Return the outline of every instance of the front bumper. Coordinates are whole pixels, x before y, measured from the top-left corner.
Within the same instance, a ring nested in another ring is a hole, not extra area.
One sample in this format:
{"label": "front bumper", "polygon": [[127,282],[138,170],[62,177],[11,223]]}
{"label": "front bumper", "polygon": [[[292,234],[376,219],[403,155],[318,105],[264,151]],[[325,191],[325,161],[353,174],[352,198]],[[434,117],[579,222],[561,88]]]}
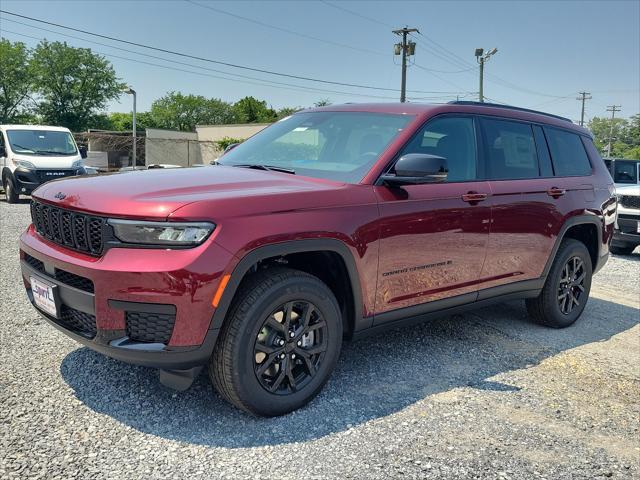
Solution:
{"label": "front bumper", "polygon": [[210,327],[214,309],[211,302],[230,255],[210,239],[198,248],[181,250],[113,248],[98,258],[63,248],[39,236],[31,225],[20,239],[22,277],[29,299],[35,307],[31,290],[31,276],[39,278],[55,287],[57,300],[60,306],[58,319],[38,309],[39,313],[52,325],[77,341],[103,354],[130,363],[170,370],[183,370],[205,364],[210,356],[219,331]]}
{"label": "front bumper", "polygon": [[640,245],[640,233],[639,229],[640,221],[640,215],[626,214],[619,214],[617,219],[612,242],[614,246]]}
{"label": "front bumper", "polygon": [[14,186],[17,193],[25,195],[29,195],[39,186],[48,181],[72,176],[81,175],[85,173],[83,168],[77,169],[50,169],[46,170],[40,169],[33,170],[22,167],[17,167],[13,173]]}

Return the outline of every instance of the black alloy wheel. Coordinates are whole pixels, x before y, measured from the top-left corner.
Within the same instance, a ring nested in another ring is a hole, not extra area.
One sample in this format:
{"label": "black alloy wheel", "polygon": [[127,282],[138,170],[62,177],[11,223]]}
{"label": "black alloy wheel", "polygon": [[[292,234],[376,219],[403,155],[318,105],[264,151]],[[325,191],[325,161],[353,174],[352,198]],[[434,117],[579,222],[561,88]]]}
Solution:
{"label": "black alloy wheel", "polygon": [[326,321],[312,302],[301,300],[288,302],[278,307],[265,321],[255,341],[254,351],[255,355],[255,373],[260,383],[268,392],[283,395],[287,395],[305,387],[315,376],[323,360],[327,348]]}
{"label": "black alloy wheel", "polygon": [[579,307],[582,297],[585,292],[585,288],[584,284],[586,276],[585,264],[581,258],[575,256],[570,258],[563,268],[558,288],[558,305],[561,312],[565,315],[569,315],[574,309],[574,307]]}

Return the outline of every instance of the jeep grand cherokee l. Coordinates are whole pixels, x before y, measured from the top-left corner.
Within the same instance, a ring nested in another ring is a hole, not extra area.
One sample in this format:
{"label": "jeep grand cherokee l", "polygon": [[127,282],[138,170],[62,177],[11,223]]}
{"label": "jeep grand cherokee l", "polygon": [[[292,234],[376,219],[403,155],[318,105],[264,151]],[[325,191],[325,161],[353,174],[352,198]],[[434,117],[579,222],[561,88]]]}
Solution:
{"label": "jeep grand cherokee l", "polygon": [[220,395],[241,409],[263,416],[280,415],[303,406],[319,392],[337,363],[343,338],[355,338],[374,332],[507,299],[524,299],[532,319],[550,327],[567,327],[577,320],[587,304],[593,274],[606,262],[615,220],[614,184],[587,131],[562,118],[511,107],[460,102],[446,105],[372,104],[332,106],[305,111],[281,120],[224,154],[216,166],[197,169],[159,170],[53,181],[33,192],[32,223],[21,237],[20,252],[23,279],[29,299],[50,323],[83,344],[116,359],[160,369],[160,382],[184,390],[205,365]]}

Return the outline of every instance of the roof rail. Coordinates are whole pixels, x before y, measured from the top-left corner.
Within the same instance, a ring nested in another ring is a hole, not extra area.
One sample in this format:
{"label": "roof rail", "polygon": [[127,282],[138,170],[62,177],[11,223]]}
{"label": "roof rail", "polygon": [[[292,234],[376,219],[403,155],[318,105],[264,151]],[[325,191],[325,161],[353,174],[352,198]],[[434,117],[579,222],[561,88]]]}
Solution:
{"label": "roof rail", "polygon": [[458,105],[463,105],[484,106],[494,108],[500,108],[513,110],[537,114],[546,116],[554,118],[573,123],[571,119],[564,117],[548,113],[530,109],[502,104],[488,103],[484,102],[468,101],[451,101],[447,104]]}

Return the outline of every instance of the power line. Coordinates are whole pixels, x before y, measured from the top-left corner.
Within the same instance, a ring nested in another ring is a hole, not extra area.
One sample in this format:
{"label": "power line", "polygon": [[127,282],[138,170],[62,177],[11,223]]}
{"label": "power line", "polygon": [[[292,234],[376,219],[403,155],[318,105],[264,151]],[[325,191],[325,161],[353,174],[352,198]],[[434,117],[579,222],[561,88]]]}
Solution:
{"label": "power line", "polygon": [[387,56],[380,52],[337,42],[313,36],[305,33],[299,32],[267,23],[262,21],[250,18],[233,13],[208,5],[204,5],[191,0],[183,0],[186,2],[199,7],[213,11],[220,14],[225,15],[248,22],[264,27],[305,38],[331,45],[380,56]]}
{"label": "power line", "polygon": [[[375,86],[334,81],[291,74],[226,62],[188,54],[171,50],[113,37],[59,24],[36,18],[15,13],[0,9],[0,13],[33,21],[84,34],[151,50],[205,62],[223,65],[229,67],[300,80],[342,86],[375,90],[386,91],[396,91],[396,89]],[[411,93],[451,93],[449,92],[438,92],[430,91],[412,90]]]}
{"label": "power line", "polygon": [[352,15],[366,20],[388,28],[395,28],[391,25],[386,23],[370,17],[361,14],[344,7],[342,5],[338,5],[324,0],[321,0],[321,3],[331,7],[342,11],[348,13]]}
{"label": "power line", "polygon": [[[270,80],[234,73],[224,71],[211,68],[170,59],[150,54],[138,52],[117,46],[95,41],[72,35],[63,33],[48,29],[9,19],[3,20],[22,25],[55,34],[61,36],[71,38],[98,45],[103,46],[138,55],[185,66],[204,70],[225,75],[278,85],[327,93],[336,93],[341,94],[350,95],[352,93],[333,90],[321,89],[316,87],[312,87]],[[19,32],[13,32],[5,29],[4,31],[12,34],[20,35],[37,40],[44,40],[41,38],[35,37],[23,34]],[[379,98],[390,99],[395,97],[358,94],[352,95],[374,98]],[[128,60],[132,60],[125,57],[118,57],[108,53],[96,52],[103,55]],[[234,80],[224,77],[210,76],[213,78],[217,78],[225,80]],[[182,70],[187,73],[194,73],[199,74],[199,72],[194,72],[187,70]],[[148,63],[157,67],[162,65]],[[249,84],[260,85],[259,83],[251,83]]]}
{"label": "power line", "polygon": [[[211,78],[262,86],[307,92],[311,91],[325,93],[331,93],[340,95],[382,99],[394,99],[396,97],[356,93],[310,87],[266,80],[257,79],[257,82],[242,80],[199,72],[145,61],[103,52],[95,51],[94,52],[107,57],[139,63],[180,72],[193,74]],[[3,32],[37,40],[44,40],[42,38],[24,34],[3,29]],[[208,70],[212,70],[205,67],[193,65],[193,68],[198,68]],[[135,52],[130,52],[139,55],[145,55]],[[151,57],[163,60],[161,57]],[[171,59],[165,61],[174,62]],[[253,78],[244,76],[244,78]]]}

